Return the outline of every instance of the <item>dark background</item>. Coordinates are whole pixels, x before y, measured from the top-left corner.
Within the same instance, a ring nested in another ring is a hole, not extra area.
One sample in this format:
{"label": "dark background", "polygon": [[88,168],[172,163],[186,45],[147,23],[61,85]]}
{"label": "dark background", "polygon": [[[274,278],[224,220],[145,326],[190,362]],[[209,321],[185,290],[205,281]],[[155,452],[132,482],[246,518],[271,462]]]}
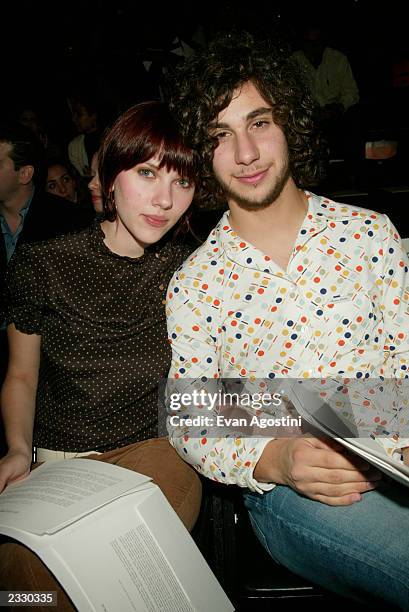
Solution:
{"label": "dark background", "polygon": [[67,93],[74,90],[89,90],[106,108],[108,113],[153,95],[140,62],[154,55],[153,49],[169,49],[176,34],[188,41],[199,25],[207,37],[222,29],[240,27],[269,34],[283,33],[295,42],[298,27],[305,17],[317,12],[323,20],[330,44],[347,54],[359,86],[362,101],[374,114],[374,121],[381,124],[398,122],[401,128],[408,123],[405,103],[401,102],[403,88],[396,89],[393,84],[393,68],[400,60],[409,58],[408,28],[404,1],[388,0],[383,3],[370,0],[345,0],[304,3],[306,7],[292,0],[259,0],[255,2],[232,2],[209,0],[203,2],[175,0],[163,6],[155,1],[128,0],[103,2],[99,0],[44,1],[25,1],[2,3],[2,30],[0,45],[2,92],[0,109],[3,117],[14,113],[22,105],[38,105],[47,116],[51,129],[64,126],[67,132],[73,132],[66,102]]}

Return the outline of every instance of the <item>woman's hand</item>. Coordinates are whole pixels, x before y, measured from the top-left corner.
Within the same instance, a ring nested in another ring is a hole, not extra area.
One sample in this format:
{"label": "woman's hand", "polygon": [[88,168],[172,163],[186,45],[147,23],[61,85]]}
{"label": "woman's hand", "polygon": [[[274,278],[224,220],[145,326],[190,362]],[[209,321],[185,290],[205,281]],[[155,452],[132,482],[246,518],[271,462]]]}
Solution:
{"label": "woman's hand", "polygon": [[403,456],[404,464],[407,466],[409,466],[409,447],[405,447],[402,452],[403,452]]}
{"label": "woman's hand", "polygon": [[0,492],[3,491],[6,486],[11,483],[22,479],[28,476],[30,472],[31,461],[31,457],[30,455],[19,450],[16,450],[7,452],[7,455],[0,460]]}

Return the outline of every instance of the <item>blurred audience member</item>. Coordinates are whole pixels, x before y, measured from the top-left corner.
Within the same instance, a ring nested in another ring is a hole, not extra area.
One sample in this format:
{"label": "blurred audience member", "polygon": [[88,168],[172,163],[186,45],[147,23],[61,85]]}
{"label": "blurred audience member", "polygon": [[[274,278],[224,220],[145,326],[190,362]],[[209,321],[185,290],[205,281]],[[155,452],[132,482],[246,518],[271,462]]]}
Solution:
{"label": "blurred audience member", "polygon": [[305,23],[302,29],[300,38],[299,49],[293,53],[293,57],[298,63],[311,92],[319,108],[322,131],[328,143],[330,157],[342,157],[348,160],[363,159],[364,155],[364,143],[361,137],[359,110],[359,91],[347,55],[327,45],[323,30],[319,22],[310,21]]}
{"label": "blurred audience member", "polygon": [[17,113],[17,119],[18,123],[24,126],[32,131],[42,143],[46,152],[48,155],[57,156],[61,154],[60,147],[50,139],[49,135],[39,111],[34,106],[30,105],[23,106],[21,105]]}
{"label": "blurred audience member", "polygon": [[327,45],[322,29],[318,24],[307,24],[302,33],[300,42],[301,48],[292,55],[298,61],[304,73],[313,96],[325,115],[331,116],[343,113],[351,107],[359,102],[359,91],[349,61],[345,54]]}
{"label": "blurred audience member", "polygon": [[79,214],[78,207],[68,201],[45,192],[42,179],[44,171],[44,148],[32,131],[20,125],[0,127],[0,224],[1,228],[0,245],[0,325],[1,331],[0,384],[5,373],[4,369],[7,362],[7,355],[4,325],[2,328],[4,308],[3,300],[5,275],[8,263],[18,244],[43,240],[86,227],[92,220],[93,216],[84,209]]}
{"label": "blurred audience member", "polygon": [[101,186],[99,178],[98,169],[98,152],[95,152],[92,158],[91,165],[91,171],[92,177],[88,184],[88,188],[91,195],[91,199],[95,212],[99,214],[103,213],[103,203],[101,190]]}
{"label": "blurred audience member", "polygon": [[59,196],[72,202],[78,202],[77,182],[74,173],[73,169],[69,163],[59,159],[49,160],[47,167],[47,171],[46,192]]}
{"label": "blurred audience member", "polygon": [[73,121],[79,133],[76,137],[71,140],[68,145],[68,155],[69,159],[80,175],[84,177],[91,177],[90,164],[93,154],[98,150],[101,134],[97,108],[92,100],[83,96],[70,98],[69,103],[72,114]]}

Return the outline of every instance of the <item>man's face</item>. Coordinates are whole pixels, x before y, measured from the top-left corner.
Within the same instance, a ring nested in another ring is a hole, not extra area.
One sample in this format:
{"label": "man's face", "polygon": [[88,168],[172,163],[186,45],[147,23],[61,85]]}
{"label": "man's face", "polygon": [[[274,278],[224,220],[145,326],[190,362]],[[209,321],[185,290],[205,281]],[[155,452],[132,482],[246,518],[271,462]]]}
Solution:
{"label": "man's face", "polygon": [[89,133],[95,130],[97,123],[96,114],[90,114],[86,108],[83,105],[79,104],[76,108],[73,114],[73,120],[75,125],[80,133]]}
{"label": "man's face", "polygon": [[278,198],[290,177],[287,143],[283,131],[273,122],[271,105],[263,98],[252,83],[248,82],[236,91],[228,107],[221,111],[217,119],[210,127],[210,133],[217,137],[219,143],[214,152],[213,169],[216,177],[224,190],[229,203],[234,203],[246,210],[257,210],[266,208]]}
{"label": "man's face", "polygon": [[13,160],[9,156],[12,150],[12,145],[5,142],[0,142],[0,202],[9,200],[18,189],[20,184],[20,173],[15,169]]}

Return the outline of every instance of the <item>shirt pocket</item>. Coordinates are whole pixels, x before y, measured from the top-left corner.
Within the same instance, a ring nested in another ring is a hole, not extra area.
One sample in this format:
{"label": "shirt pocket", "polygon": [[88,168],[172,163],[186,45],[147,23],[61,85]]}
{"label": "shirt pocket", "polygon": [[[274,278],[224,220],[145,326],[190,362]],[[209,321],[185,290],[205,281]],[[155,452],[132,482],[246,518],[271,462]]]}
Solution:
{"label": "shirt pocket", "polygon": [[378,324],[378,317],[375,304],[367,293],[363,292],[346,292],[342,294],[333,295],[325,304],[323,308],[323,319],[325,331],[330,345],[336,345],[338,349],[348,349],[357,347],[359,345],[366,343],[373,334],[374,330]]}

